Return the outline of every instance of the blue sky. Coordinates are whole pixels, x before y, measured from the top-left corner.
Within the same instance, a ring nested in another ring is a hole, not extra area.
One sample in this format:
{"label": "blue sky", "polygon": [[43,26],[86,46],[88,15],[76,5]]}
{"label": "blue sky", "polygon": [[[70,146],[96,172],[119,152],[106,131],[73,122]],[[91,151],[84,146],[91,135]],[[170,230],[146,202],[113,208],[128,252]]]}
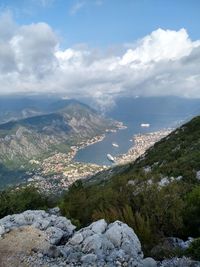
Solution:
{"label": "blue sky", "polygon": [[200,98],[200,33],[199,29],[200,23],[200,0],[0,0],[0,94],[25,92],[32,93],[58,93],[68,97],[88,96],[94,99],[101,106],[110,106],[118,95],[134,96],[159,96],[170,95],[194,98]]}
{"label": "blue sky", "polygon": [[92,46],[111,46],[123,43],[128,43],[143,37],[158,28],[177,30],[181,28],[187,29],[191,39],[199,39],[200,35],[199,29],[200,23],[200,0],[1,0],[1,9],[9,8],[13,13],[18,24],[29,24],[43,21],[49,24],[60,36],[63,46],[71,46],[80,43],[85,43]]}

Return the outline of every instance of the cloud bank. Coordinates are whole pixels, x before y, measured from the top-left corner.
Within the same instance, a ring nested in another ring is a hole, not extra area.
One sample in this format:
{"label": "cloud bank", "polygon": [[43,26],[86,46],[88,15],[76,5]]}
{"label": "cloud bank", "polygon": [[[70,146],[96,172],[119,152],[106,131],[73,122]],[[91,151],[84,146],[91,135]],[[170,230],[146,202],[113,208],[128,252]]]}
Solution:
{"label": "cloud bank", "polygon": [[88,96],[94,98],[102,105],[111,105],[114,97],[120,95],[159,96],[170,95],[199,98],[200,94],[200,40],[192,41],[189,37],[186,29],[181,29],[177,31],[158,29],[146,36],[142,39],[127,46],[122,44],[122,49],[117,53],[104,53],[95,49],[90,49],[86,46],[77,46],[61,50],[59,40],[52,28],[47,23],[39,23],[28,25],[18,25],[14,22],[10,13],[3,13],[0,18],[0,94],[25,92],[60,93],[68,97]]}

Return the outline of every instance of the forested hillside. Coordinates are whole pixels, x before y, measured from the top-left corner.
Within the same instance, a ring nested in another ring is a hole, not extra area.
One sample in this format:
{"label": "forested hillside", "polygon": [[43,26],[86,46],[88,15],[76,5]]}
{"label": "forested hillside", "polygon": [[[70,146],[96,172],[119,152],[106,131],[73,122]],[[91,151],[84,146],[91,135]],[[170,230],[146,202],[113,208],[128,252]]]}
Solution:
{"label": "forested hillside", "polygon": [[67,217],[72,219],[79,225],[86,225],[96,219],[103,218],[109,221],[113,221],[118,219],[124,221],[136,231],[144,247],[148,252],[161,238],[169,236],[177,236],[183,238],[190,236],[196,237],[200,236],[200,162],[200,117],[196,117],[189,122],[174,131],[168,136],[157,143],[133,163],[120,167],[116,167],[112,171],[99,174],[85,183],[80,181],[74,184],[66,194],[62,202],[62,211]]}

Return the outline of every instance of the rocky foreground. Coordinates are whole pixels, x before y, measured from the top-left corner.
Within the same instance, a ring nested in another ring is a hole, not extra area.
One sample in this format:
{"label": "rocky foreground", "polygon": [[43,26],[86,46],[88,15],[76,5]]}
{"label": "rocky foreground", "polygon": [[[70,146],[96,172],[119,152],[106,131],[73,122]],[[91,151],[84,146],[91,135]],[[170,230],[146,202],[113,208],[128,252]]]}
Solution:
{"label": "rocky foreground", "polygon": [[189,266],[200,266],[199,262],[194,262],[186,258],[166,260],[162,262],[157,262],[151,258],[144,258],[139,239],[132,229],[127,225],[119,221],[115,221],[114,223],[108,224],[103,219],[95,222],[88,226],[78,231],[74,230],[77,228],[67,219],[59,215],[59,209],[55,208],[46,212],[42,210],[37,210],[33,211],[29,210],[19,214],[7,216],[0,220],[0,267],[34,267],[41,266],[45,267],[49,266],[53,267],[60,266],[81,266],[85,267],[89,266],[108,267],[120,266],[141,267],[152,267],[161,266],[165,267],[176,266],[184,267]]}

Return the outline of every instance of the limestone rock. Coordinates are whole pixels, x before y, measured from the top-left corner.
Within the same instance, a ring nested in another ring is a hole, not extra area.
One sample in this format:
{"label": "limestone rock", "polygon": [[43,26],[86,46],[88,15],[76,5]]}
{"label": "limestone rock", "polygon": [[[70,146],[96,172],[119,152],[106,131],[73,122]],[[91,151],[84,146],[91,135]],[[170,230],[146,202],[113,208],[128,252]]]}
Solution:
{"label": "limestone rock", "polygon": [[88,254],[81,257],[81,262],[82,260],[83,264],[94,264],[96,262],[97,258],[97,256],[96,255],[91,253],[92,254]]}
{"label": "limestone rock", "polygon": [[48,213],[52,215],[60,216],[61,214],[59,207],[54,207],[56,208],[52,208],[48,210]]}
{"label": "limestone rock", "polygon": [[41,232],[46,244],[44,250],[40,249],[34,249],[37,247],[30,248],[31,254],[25,255],[23,259],[30,266],[82,266],[86,267],[93,266],[103,267],[107,266],[111,267],[118,266],[129,266],[140,267],[143,259],[143,255],[140,242],[133,230],[127,225],[119,221],[109,224],[103,219],[95,222],[90,225],[75,232],[75,227],[69,220],[64,217],[57,215],[58,209],[54,209],[47,212],[41,210],[35,211],[28,210],[22,213],[4,217],[4,218],[0,220],[0,236],[1,234],[3,239],[5,234],[12,234],[13,231],[22,229],[24,227],[30,227],[30,229],[34,229]]}
{"label": "limestone rock", "polygon": [[200,181],[200,171],[197,171],[196,174],[196,179]]}
{"label": "limestone rock", "polygon": [[56,227],[52,227],[54,226],[50,227],[49,227],[46,232],[47,235],[49,239],[50,243],[50,244],[54,245],[58,245],[61,240],[62,239],[64,235],[64,231]]}
{"label": "limestone rock", "polygon": [[[69,262],[69,254],[73,254],[73,250],[83,254],[82,259],[84,259],[84,264],[86,263],[85,261],[96,261],[96,263],[102,262],[103,266],[108,263],[110,264],[107,266],[116,266],[116,261],[122,264],[126,263],[130,266],[134,264],[139,264],[143,258],[143,254],[141,249],[141,245],[139,240],[132,229],[125,224],[119,221],[117,221],[109,225],[103,220],[98,221],[93,223],[89,226],[78,231],[66,244],[62,249],[62,252]],[[96,257],[92,256],[90,255],[96,255]],[[90,257],[86,257],[88,254]]]}
{"label": "limestone rock", "polygon": [[45,250],[43,254],[44,254],[51,258],[55,258],[60,256],[61,254],[61,253],[57,246],[51,245],[53,246],[50,246],[46,251]]}
{"label": "limestone rock", "polygon": [[0,238],[5,232],[5,228],[2,224],[2,227],[0,224]]}
{"label": "limestone rock", "polygon": [[157,267],[157,265],[156,261],[152,258],[149,257],[144,259],[143,260],[141,264],[141,267]]}
{"label": "limestone rock", "polygon": [[[76,227],[72,225],[70,220],[69,220],[64,217],[48,213],[42,210],[28,210],[20,214],[9,215],[1,219],[0,220],[0,235],[2,235],[12,230],[13,229],[24,226],[32,226],[41,230],[47,232],[48,236],[52,236],[53,239],[53,232],[52,227],[59,237],[60,238],[56,237],[56,239],[62,238],[63,237],[67,238],[67,239],[72,236]],[[58,242],[58,240],[52,240],[54,239],[50,240],[53,242]],[[61,233],[62,233],[62,237],[61,237]]]}
{"label": "limestone rock", "polygon": [[101,233],[105,232],[107,225],[107,224],[103,218],[102,220],[98,220],[98,221],[91,224],[91,227],[92,231],[96,232],[94,233],[103,234]]}
{"label": "limestone rock", "polygon": [[73,237],[71,238],[70,242],[72,245],[76,245],[80,244],[83,240],[83,237],[81,233],[75,233]]}

